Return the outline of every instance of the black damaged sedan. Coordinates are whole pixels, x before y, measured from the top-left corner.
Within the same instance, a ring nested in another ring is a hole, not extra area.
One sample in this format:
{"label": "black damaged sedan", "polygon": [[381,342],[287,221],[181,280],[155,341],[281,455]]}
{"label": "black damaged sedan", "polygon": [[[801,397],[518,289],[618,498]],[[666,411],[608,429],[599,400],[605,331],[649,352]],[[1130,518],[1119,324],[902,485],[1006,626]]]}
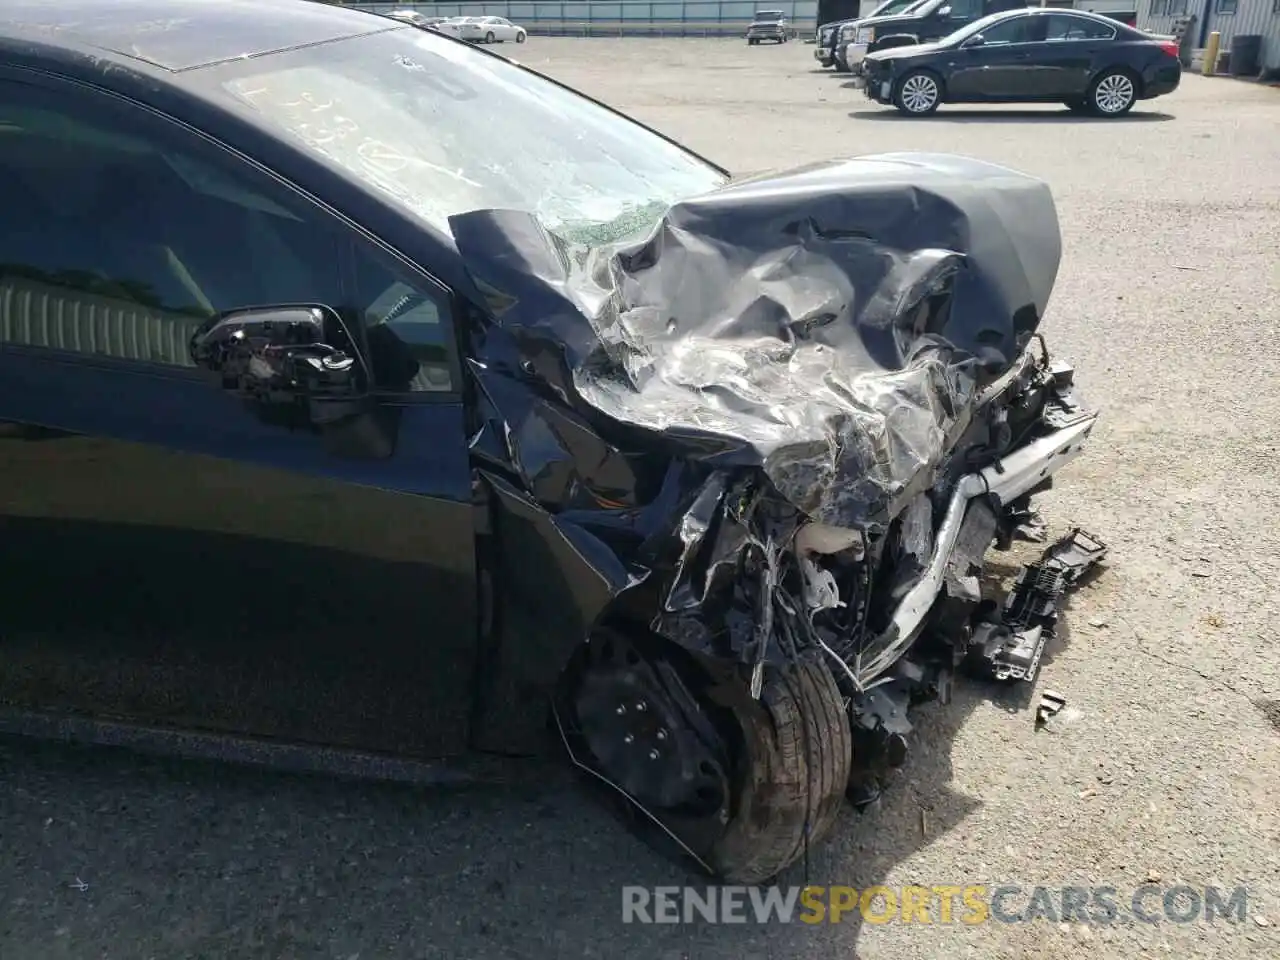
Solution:
{"label": "black damaged sedan", "polygon": [[862,63],[861,82],[869,99],[894,106],[903,114],[917,116],[932,114],[942,103],[1064,103],[1073,111],[1114,118],[1128,113],[1137,102],[1172,93],[1180,83],[1182,70],[1176,42],[1157,38],[1106,17],[1086,12],[1034,7],[990,15],[935,42],[891,48],[868,54]]}
{"label": "black damaged sedan", "polygon": [[1030,499],[1080,453],[1097,417],[1073,398],[1071,366],[1049,355],[1038,335],[1062,248],[1047,185],[981,162],[931,153],[860,157],[742,181],[644,126],[502,57],[382,17],[302,0],[0,0],[0,729],[288,764],[307,756],[457,761],[468,755],[563,751],[715,875],[749,883],[773,877],[829,832],[844,798],[867,802],[906,754],[912,704],[944,695],[961,664],[1001,681],[1034,682],[1060,591],[1101,548],[1074,538],[999,608],[977,590],[985,554],[1036,525]]}

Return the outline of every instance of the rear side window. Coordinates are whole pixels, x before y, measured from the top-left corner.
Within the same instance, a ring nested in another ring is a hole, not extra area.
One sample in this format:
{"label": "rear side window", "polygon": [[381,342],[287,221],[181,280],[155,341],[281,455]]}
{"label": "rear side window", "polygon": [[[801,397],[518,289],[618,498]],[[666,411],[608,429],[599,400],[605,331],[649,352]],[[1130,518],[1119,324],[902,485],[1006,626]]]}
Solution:
{"label": "rear side window", "polygon": [[1116,29],[1112,26],[1082,17],[1075,17],[1067,15],[1052,14],[1047,17],[1048,22],[1047,41],[1076,40],[1097,40],[1108,39],[1116,35]]}

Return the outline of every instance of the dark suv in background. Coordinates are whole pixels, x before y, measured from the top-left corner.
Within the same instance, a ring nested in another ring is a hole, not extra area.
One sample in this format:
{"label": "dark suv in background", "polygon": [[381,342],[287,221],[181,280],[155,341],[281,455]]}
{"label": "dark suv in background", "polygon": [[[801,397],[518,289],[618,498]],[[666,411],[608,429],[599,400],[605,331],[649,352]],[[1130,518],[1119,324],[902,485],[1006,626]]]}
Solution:
{"label": "dark suv in background", "polygon": [[991,14],[1036,5],[1023,0],[920,0],[896,14],[873,16],[842,27],[836,34],[836,43],[843,46],[842,60],[851,71],[858,72],[865,54],[884,48],[929,42],[946,36],[966,25]]}
{"label": "dark suv in background", "polygon": [[[848,66],[841,67],[835,56],[838,38],[841,28],[846,25],[858,22],[860,18],[855,17],[833,21],[820,25],[818,29],[815,57],[822,67],[836,66],[838,70],[848,71]],[[901,13],[924,0],[887,0],[872,10],[871,17]]]}

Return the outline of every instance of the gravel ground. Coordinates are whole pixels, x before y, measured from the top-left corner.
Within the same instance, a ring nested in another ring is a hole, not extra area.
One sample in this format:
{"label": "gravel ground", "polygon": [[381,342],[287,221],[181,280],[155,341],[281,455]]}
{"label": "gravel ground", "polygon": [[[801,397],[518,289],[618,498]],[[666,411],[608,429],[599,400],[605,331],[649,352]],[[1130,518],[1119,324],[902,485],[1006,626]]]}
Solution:
{"label": "gravel ground", "polygon": [[1280,321],[1280,90],[1196,77],[1122,121],[1082,121],[1053,108],[943,109],[933,120],[903,120],[813,66],[810,45],[748,48],[742,41],[532,40],[513,55],[636,115],[742,174],[845,154],[908,149],[947,150],[994,160],[1047,178],[1059,201],[1066,256],[1046,329],[1054,350],[1076,361],[1085,396],[1106,412],[1090,452],[1041,503],[1055,529],[1080,523],[1113,543],[1111,568],[1071,605],[1069,634],[1045,667],[1043,684],[1065,693],[1077,715],[1056,733],[1034,733],[1031,717],[966,686],[950,707],[924,710],[908,767],[879,809],[848,817],[810,865],[814,884],[1110,884],[1123,904],[1135,884],[1248,885],[1250,919],[1243,923],[918,925],[623,926],[619,887],[682,882],[680,873],[613,825],[560,770],[538,770],[508,788],[454,792],[300,777],[24,742],[0,742],[0,958],[379,957],[895,958],[980,957],[1259,957],[1280,955],[1280,677],[1273,635],[1280,561],[1276,324]]}

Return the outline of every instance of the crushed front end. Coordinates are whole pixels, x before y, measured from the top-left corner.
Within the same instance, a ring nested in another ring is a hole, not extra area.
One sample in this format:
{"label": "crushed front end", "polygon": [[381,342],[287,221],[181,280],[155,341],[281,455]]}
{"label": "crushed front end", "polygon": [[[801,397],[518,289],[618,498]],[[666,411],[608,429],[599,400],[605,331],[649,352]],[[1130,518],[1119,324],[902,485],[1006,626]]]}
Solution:
{"label": "crushed front end", "polygon": [[745,180],[676,204],[645,237],[627,243],[584,248],[548,233],[528,214],[493,210],[454,218],[451,225],[479,285],[492,292],[497,322],[477,348],[477,380],[509,460],[567,556],[586,557],[595,579],[574,594],[580,645],[555,714],[571,756],[715,874],[742,882],[765,880],[794,861],[832,826],[840,802],[874,798],[884,772],[905,759],[910,705],[946,693],[958,666],[1002,679],[1034,680],[1061,593],[1105,553],[1105,546],[1078,532],[1029,571],[1003,606],[981,589],[987,550],[1040,535],[1030,499],[1081,452],[1098,416],[1077,401],[1071,367],[1049,355],[1037,330],[1056,278],[1061,249],[1056,212],[1046,184],[1005,168],[951,155],[893,153]]}

